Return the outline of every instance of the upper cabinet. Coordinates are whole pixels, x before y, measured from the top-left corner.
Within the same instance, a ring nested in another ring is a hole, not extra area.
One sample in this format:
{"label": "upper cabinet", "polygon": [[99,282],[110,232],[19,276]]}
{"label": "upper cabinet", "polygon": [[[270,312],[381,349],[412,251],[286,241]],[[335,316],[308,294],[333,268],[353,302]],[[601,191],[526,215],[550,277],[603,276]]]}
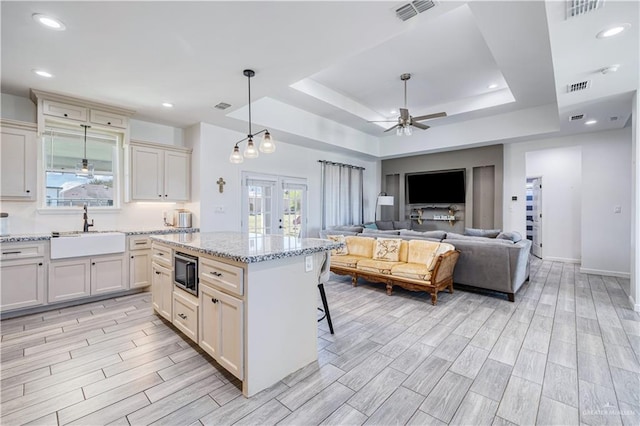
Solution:
{"label": "upper cabinet", "polygon": [[36,199],[37,162],[36,131],[35,126],[10,120],[1,120],[1,133],[0,156],[1,160],[0,177],[0,199],[4,200],[25,201],[32,201]]}
{"label": "upper cabinet", "polygon": [[190,195],[190,164],[191,154],[189,149],[151,144],[142,142],[132,141],[130,145],[131,153],[130,187],[131,201],[189,201]]}
{"label": "upper cabinet", "polygon": [[125,135],[128,135],[129,118],[135,111],[122,108],[80,99],[69,97],[63,95],[40,91],[31,89],[31,99],[36,103],[37,107],[38,132],[43,133],[47,121],[51,121],[72,124],[86,124],[100,128],[112,128],[124,130]]}

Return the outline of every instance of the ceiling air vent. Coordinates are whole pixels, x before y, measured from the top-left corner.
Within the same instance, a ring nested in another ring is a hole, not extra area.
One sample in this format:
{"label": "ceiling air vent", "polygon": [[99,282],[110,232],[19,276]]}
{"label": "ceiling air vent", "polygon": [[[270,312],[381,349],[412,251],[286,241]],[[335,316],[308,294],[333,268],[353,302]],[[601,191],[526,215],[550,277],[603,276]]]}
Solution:
{"label": "ceiling air vent", "polygon": [[231,105],[227,103],[222,102],[214,106],[214,108],[222,110],[229,108]]}
{"label": "ceiling air vent", "polygon": [[574,17],[580,16],[594,11],[599,9],[603,4],[605,0],[567,0],[566,4],[567,6],[566,18],[568,19]]}
{"label": "ceiling air vent", "polygon": [[571,93],[584,90],[590,87],[590,82],[589,80],[585,80],[580,82],[574,83],[567,86],[567,89],[568,93]]}
{"label": "ceiling air vent", "polygon": [[396,15],[400,20],[405,21],[435,6],[434,1],[430,0],[417,0],[406,4],[397,9],[396,10]]}
{"label": "ceiling air vent", "polygon": [[569,121],[575,121],[582,120],[584,118],[584,114],[578,114],[570,117]]}

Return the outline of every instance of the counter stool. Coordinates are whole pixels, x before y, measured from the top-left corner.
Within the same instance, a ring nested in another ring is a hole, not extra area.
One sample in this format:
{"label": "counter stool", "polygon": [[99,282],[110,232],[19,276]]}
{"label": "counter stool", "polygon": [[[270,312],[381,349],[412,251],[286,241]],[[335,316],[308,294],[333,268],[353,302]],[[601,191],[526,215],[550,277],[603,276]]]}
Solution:
{"label": "counter stool", "polygon": [[318,288],[320,292],[323,308],[318,308],[318,310],[322,312],[323,316],[317,320],[319,322],[326,318],[328,323],[329,329],[331,334],[334,334],[334,331],[331,318],[325,291],[324,287],[324,283],[328,281],[330,276],[330,252],[326,252],[325,260],[320,270],[320,273],[318,279]]}

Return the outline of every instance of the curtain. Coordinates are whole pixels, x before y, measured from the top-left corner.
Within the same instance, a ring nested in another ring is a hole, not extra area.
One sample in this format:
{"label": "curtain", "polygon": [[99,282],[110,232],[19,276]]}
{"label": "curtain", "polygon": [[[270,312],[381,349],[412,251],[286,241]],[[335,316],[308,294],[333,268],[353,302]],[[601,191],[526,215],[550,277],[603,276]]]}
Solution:
{"label": "curtain", "polygon": [[325,161],[320,160],[322,171],[322,228],[325,229],[330,226],[360,224],[364,222],[363,205],[363,172],[364,168],[350,165]]}

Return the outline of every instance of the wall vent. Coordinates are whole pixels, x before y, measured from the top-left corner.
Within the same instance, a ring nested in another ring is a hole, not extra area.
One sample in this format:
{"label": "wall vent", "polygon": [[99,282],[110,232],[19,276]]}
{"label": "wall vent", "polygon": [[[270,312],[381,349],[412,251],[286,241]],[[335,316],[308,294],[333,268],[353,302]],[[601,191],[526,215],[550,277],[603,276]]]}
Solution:
{"label": "wall vent", "polygon": [[231,105],[227,103],[222,102],[214,106],[214,108],[222,110],[229,108]]}
{"label": "wall vent", "polygon": [[396,15],[400,20],[405,21],[435,6],[434,1],[430,0],[417,0],[406,4],[395,10]]}
{"label": "wall vent", "polygon": [[575,121],[582,120],[584,118],[584,114],[578,114],[570,117],[569,121]]}
{"label": "wall vent", "polygon": [[590,86],[590,80],[584,80],[586,81],[576,82],[578,83],[569,84],[567,87],[567,93],[571,93],[584,90],[589,88]]}
{"label": "wall vent", "polygon": [[604,0],[567,0],[566,19],[581,16],[588,13],[595,11],[602,7]]}

